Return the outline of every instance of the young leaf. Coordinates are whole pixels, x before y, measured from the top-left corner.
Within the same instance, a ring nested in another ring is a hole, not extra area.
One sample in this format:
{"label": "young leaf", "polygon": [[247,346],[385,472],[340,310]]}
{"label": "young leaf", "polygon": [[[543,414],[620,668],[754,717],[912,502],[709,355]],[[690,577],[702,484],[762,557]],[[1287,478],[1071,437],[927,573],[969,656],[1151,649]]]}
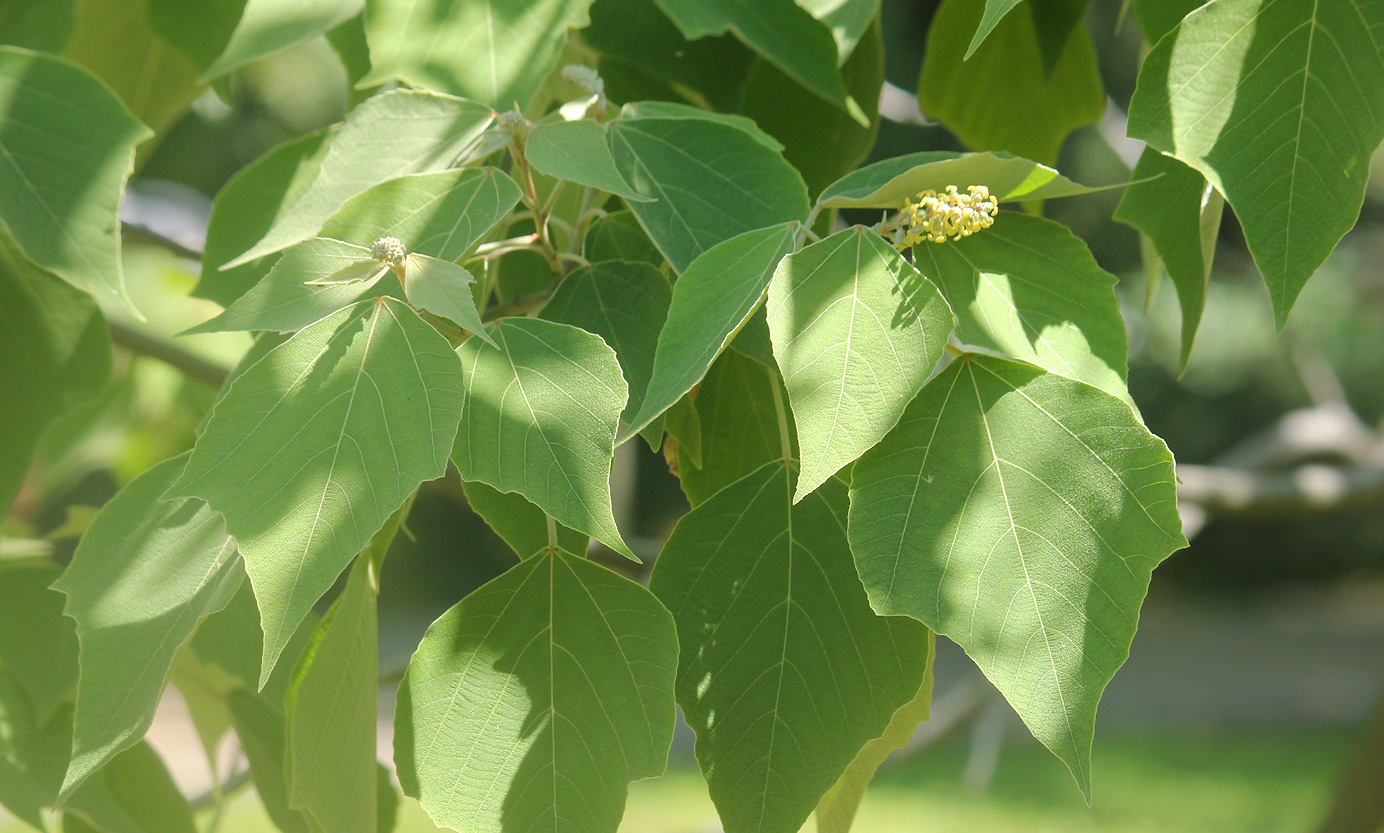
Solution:
{"label": "young leaf", "polygon": [[779,155],[739,129],[712,120],[649,118],[616,122],[610,129],[610,141],[618,170],[635,191],[656,201],[631,203],[630,208],[677,272],[684,272],[701,253],[739,234],[806,217],[808,210],[806,188],[800,175]]}
{"label": "young leaf", "polygon": [[1089,801],[1091,748],[1097,700],[1127,654],[1153,567],[1184,543],[1176,507],[1172,458],[1161,440],[1148,433],[1125,403],[1093,387],[1019,363],[983,355],[968,355],[955,361],[912,402],[896,429],[853,467],[849,536],[858,569],[876,612],[912,616],[962,646],[1014,707],[1036,737],[1066,763]]}
{"label": "young leaf", "polygon": [[1130,108],[1129,133],[1198,170],[1223,194],[1239,218],[1249,249],[1269,288],[1278,326],[1282,327],[1302,287],[1355,222],[1362,204],[1371,155],[1384,137],[1384,57],[1378,36],[1384,31],[1384,4],[1309,0],[1216,0],[1191,13],[1147,55]]}
{"label": "young leaf", "polygon": [[1181,162],[1146,146],[1132,175],[1132,180],[1148,180],[1130,185],[1114,213],[1114,218],[1142,230],[1152,242],[1177,291],[1182,312],[1181,367],[1185,369],[1204,307],[1224,201],[1219,192],[1199,173]]}
{"label": "young leaf", "polygon": [[537,319],[517,317],[494,321],[486,327],[497,347],[470,338],[456,350],[464,368],[465,388],[461,406],[461,424],[452,457],[463,479],[484,482],[504,492],[518,492],[557,521],[597,539],[633,559],[621,538],[610,509],[609,476],[618,417],[626,402],[626,387],[614,352],[597,336],[571,326]]}
{"label": "young leaf", "polygon": [[358,558],[344,589],[314,636],[314,647],[288,696],[287,714],[289,805],[306,811],[321,830],[343,833],[377,833],[377,801],[375,749],[378,673],[377,614],[372,566],[368,557]]}
{"label": "young leaf", "polygon": [[620,442],[642,429],[691,390],[761,302],[776,266],[794,248],[801,226],[794,221],[769,228],[743,233],[709,249],[692,263],[674,285],[666,322],[659,336],[647,393],[636,416],[628,420],[629,427]]}
{"label": "young leaf", "polygon": [[12,674],[28,695],[35,725],[46,724],[77,681],[78,641],[71,622],[63,617],[63,596],[49,587],[63,572],[47,560],[32,562],[13,562],[0,565],[0,668]]}
{"label": "young leaf", "polygon": [[527,106],[560,59],[568,28],[581,28],[588,24],[587,10],[592,0],[417,0],[378,0],[367,5],[365,22],[373,69],[362,84],[375,84],[395,78],[411,86],[431,88],[471,98],[501,110]]}
{"label": "young leaf", "polygon": [[1000,351],[1058,374],[1083,381],[1129,402],[1126,381],[1127,336],[1113,289],[1117,279],[1100,268],[1084,243],[1059,223],[1034,216],[1003,212],[989,230],[944,243],[924,243],[914,247],[914,264],[938,286],[958,318],[958,336],[964,343]]}
{"label": "young leaf", "polygon": [[237,540],[260,607],[265,643],[260,679],[263,686],[298,623],[374,533],[422,481],[442,476],[461,410],[461,368],[444,337],[398,300],[382,298],[358,303],[304,329],[239,376],[216,407],[179,481],[168,491],[170,496],[201,497],[226,518],[227,529]]}
{"label": "young leaf", "polygon": [[1093,41],[1084,26],[1070,36],[1050,73],[1045,71],[1033,14],[1012,14],[999,21],[984,44],[977,47],[973,55],[963,52],[963,45],[980,20],[982,10],[975,0],[945,0],[931,23],[918,93],[924,113],[945,125],[962,143],[975,150],[1005,151],[1048,164],[1054,163],[1063,140],[1073,129],[1099,121],[1106,101]]}
{"label": "young leaf", "polygon": [[948,151],[925,151],[876,162],[848,174],[825,189],[817,200],[821,208],[898,208],[924,190],[943,191],[947,185],[983,185],[1000,201],[1039,200],[1090,193],[1104,189],[1084,186],[1067,179],[1050,167],[1003,153],[986,152],[959,154]]}
{"label": "young leaf", "polygon": [[384,236],[399,238],[407,251],[447,260],[456,260],[508,213],[520,198],[519,187],[499,169],[487,168],[461,168],[402,176],[380,183],[351,198],[322,225],[322,236],[367,245]]}
{"label": "young leaf", "polygon": [[485,332],[471,286],[475,280],[474,276],[464,268],[452,262],[417,254],[407,255],[405,263],[405,290],[409,303],[418,308],[450,320],[487,342],[491,341],[489,334]]}
{"label": "young leaf", "polygon": [[[487,484],[477,481],[461,481],[469,505],[516,554],[519,558],[524,559],[541,554],[549,547],[547,516],[544,512],[517,492],[502,492]],[[585,555],[590,540],[588,536],[558,523],[556,527],[558,549],[574,555]]]}
{"label": "young leaf", "polygon": [[792,0],[760,0],[752,5],[732,0],[657,0],[659,5],[689,40],[731,31],[744,43],[807,89],[865,122],[858,103],[848,95],[838,71],[838,49],[830,31],[806,10]]}
{"label": "young leaf", "polygon": [[214,62],[203,70],[200,80],[204,83],[267,55],[322,34],[361,11],[362,0],[315,0],[307,4],[290,0],[246,0],[242,13],[224,48]]}
{"label": "young leaf", "polygon": [[110,376],[111,346],[105,319],[90,296],[35,267],[17,251],[0,226],[0,308],[5,311],[0,323],[0,355],[5,357],[0,373],[4,393],[0,398],[0,421],[5,439],[0,444],[0,519],[5,517],[26,475],[42,433],[59,417],[103,392]]}
{"label": "young leaf", "polygon": [[602,124],[586,119],[572,121],[560,121],[539,125],[526,136],[525,156],[537,171],[552,177],[599,189],[632,201],[647,201],[652,198],[642,195],[632,189],[616,169],[607,140],[607,130]]}
{"label": "young leaf", "polygon": [[674,721],[673,685],[678,645],[671,616],[648,590],[589,561],[560,552],[529,558],[475,591],[432,624],[412,659],[400,689],[395,722],[395,759],[404,793],[417,797],[435,822],[458,830],[615,833],[623,812],[628,782],[664,772]]}
{"label": "young leaf", "polygon": [[66,614],[75,619],[81,647],[72,758],[62,787],[67,796],[90,774],[142,737],[150,726],[178,650],[206,616],[224,608],[245,575],[223,519],[200,500],[161,497],[183,472],[188,455],[181,455],[157,465],[134,480],[106,504],[80,541],[72,561],[54,587],[67,595]]}
{"label": "young leaf", "polygon": [[228,306],[266,276],[277,259],[277,255],[268,255],[225,270],[218,268],[262,239],[284,212],[294,206],[316,177],[335,132],[334,128],[310,133],[280,145],[237,172],[215,197],[208,225],[199,280],[192,294]]}
{"label": "young leaf", "polygon": [[128,297],[121,272],[118,210],[133,163],[135,146],[152,135],[105,85],[76,65],[50,55],[0,46],[0,159],[0,220],[17,246],[29,260],[78,287],[106,299],[116,299],[138,315]]}
{"label": "young leaf", "polygon": [[697,735],[696,756],[727,833],[795,833],[863,746],[884,732],[897,709],[917,695],[928,663],[928,629],[908,619],[876,617],[855,573],[846,539],[846,487],[835,479],[794,507],[790,467],[781,460],[766,464],[683,516],[663,549],[651,578],[650,589],[674,614],[680,647],[676,699]]}
{"label": "young leaf", "polygon": [[661,271],[645,263],[611,261],[580,268],[567,276],[541,312],[543,318],[577,327],[599,336],[614,350],[629,390],[628,401],[620,416],[627,422],[638,412],[651,378],[658,338],[666,320],[674,289]]}
{"label": "young leaf", "polygon": [[795,503],[880,440],[891,429],[936,367],[953,326],[953,314],[937,288],[875,233],[857,225],[783,259],[769,286],[766,310],[776,358],[791,402],[802,464]]}
{"label": "young leaf", "polygon": [[[279,257],[265,278],[234,301],[219,315],[188,330],[184,334],[249,330],[287,332],[297,331],[360,299],[373,289],[387,267],[371,259],[370,249],[327,238],[311,238],[293,246]],[[362,262],[368,263],[373,276],[364,281],[348,283],[323,283],[318,281]]]}
{"label": "young leaf", "polygon": [[[426,91],[396,90],[372,97],[353,110],[332,139],[314,179],[291,203],[287,198],[263,238],[222,268],[234,267],[279,250],[318,234],[327,220],[352,197],[380,183],[407,174],[445,170],[492,124],[493,110],[478,103]],[[367,245],[374,239],[359,241]]]}

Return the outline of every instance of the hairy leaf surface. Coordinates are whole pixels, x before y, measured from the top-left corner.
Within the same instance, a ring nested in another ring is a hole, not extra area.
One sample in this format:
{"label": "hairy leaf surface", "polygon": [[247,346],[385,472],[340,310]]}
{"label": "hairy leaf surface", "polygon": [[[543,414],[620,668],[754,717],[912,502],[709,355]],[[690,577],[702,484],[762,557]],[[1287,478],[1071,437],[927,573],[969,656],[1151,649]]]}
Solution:
{"label": "hairy leaf surface", "polygon": [[1014,707],[1036,737],[1066,763],[1084,793],[1090,794],[1090,754],[1097,702],[1105,686],[1127,656],[1152,569],[1171,552],[1185,545],[1176,508],[1172,458],[1162,441],[1148,433],[1125,403],[1092,387],[1030,366],[989,356],[968,355],[955,361],[923,390],[888,437],[858,461],[852,472],[850,539],[857,566],[875,611],[912,616],[961,645]]}

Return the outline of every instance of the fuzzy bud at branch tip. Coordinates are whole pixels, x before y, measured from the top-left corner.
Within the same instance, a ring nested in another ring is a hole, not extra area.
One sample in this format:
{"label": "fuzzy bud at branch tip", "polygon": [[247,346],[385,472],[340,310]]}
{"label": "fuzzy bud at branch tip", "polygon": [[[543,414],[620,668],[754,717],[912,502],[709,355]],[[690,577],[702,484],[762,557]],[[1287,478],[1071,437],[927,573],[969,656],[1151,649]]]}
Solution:
{"label": "fuzzy bud at branch tip", "polygon": [[384,263],[393,264],[401,264],[407,253],[405,247],[399,239],[392,237],[384,237],[375,241],[371,246],[371,257]]}
{"label": "fuzzy bud at branch tip", "polygon": [[575,64],[567,64],[562,70],[562,76],[570,82],[582,87],[592,95],[604,95],[604,82],[595,69],[586,66]]}

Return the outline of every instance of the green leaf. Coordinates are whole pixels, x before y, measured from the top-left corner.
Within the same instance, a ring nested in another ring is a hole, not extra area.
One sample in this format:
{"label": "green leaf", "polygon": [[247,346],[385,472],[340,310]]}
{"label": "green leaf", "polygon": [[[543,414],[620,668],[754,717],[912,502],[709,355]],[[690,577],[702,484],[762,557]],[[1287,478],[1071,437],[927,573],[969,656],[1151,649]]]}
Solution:
{"label": "green leaf", "polygon": [[[368,295],[378,296],[377,282],[388,268],[372,260],[369,248],[326,238],[310,238],[293,246],[275,261],[267,276],[234,301],[220,314],[198,326],[189,329],[183,334],[235,331],[264,331],[291,332],[299,330]],[[343,284],[310,284],[363,261],[375,264],[375,277],[365,281]],[[399,294],[395,284],[393,294]]]}
{"label": "green leaf", "polygon": [[193,295],[228,306],[268,274],[279,256],[271,254],[225,270],[218,268],[259,241],[287,210],[297,203],[313,182],[328,151],[334,130],[328,129],[308,134],[280,145],[240,170],[224,186],[213,201],[198,284]]}
{"label": "green leaf", "polygon": [[360,558],[352,570],[345,589],[319,627],[313,651],[290,694],[287,712],[289,806],[307,811],[320,829],[340,833],[377,833],[377,796],[375,751],[378,672],[377,620],[374,583],[377,579],[369,558]]}
{"label": "green leaf", "polygon": [[913,402],[895,430],[854,466],[849,534],[859,572],[876,612],[911,615],[961,645],[1011,703],[1036,737],[1066,763],[1089,801],[1091,744],[1099,695],[1126,657],[1153,567],[1184,543],[1177,511],[1172,457],[1165,445],[1142,426],[1127,404],[1095,388],[1022,364],[983,355],[967,355],[953,362]]}
{"label": "green leaf", "polygon": [[[243,681],[215,664],[201,662],[194,651],[185,648],[177,653],[169,680],[176,686],[184,701],[195,731],[202,745],[208,765],[215,771],[217,767],[217,752],[226,733],[231,729],[233,721],[224,699],[229,692],[243,686]],[[257,642],[257,633],[252,632],[250,638]]]}
{"label": "green leaf", "polygon": [[760,305],[778,262],[794,249],[801,227],[796,221],[768,228],[744,233],[711,248],[692,263],[674,285],[666,322],[659,336],[647,393],[636,416],[628,421],[629,426],[621,443],[681,399],[706,373],[711,364]]}
{"label": "green leaf", "polygon": [[967,48],[963,60],[969,61],[976,50],[989,35],[1002,18],[1010,12],[1022,0],[986,0],[984,11]]}
{"label": "green leaf", "polygon": [[931,23],[918,92],[923,111],[947,127],[965,145],[975,150],[1005,151],[1052,165],[1066,136],[1075,129],[1100,120],[1106,100],[1092,38],[1083,26],[1069,37],[1051,72],[1046,73],[1032,14],[1008,15],[997,23],[986,42],[978,46],[967,61],[962,45],[980,21],[981,9],[974,0],[945,0]]}
{"label": "green leaf", "polygon": [[630,208],[677,272],[683,273],[701,253],[739,234],[806,217],[808,209],[806,188],[799,174],[778,154],[737,128],[710,120],[648,118],[616,122],[610,129],[611,145],[618,169],[636,191],[656,201],[631,203]]}
{"label": "green leaf", "polygon": [[[837,45],[839,63],[845,63],[869,28],[880,8],[880,0],[796,0],[797,4],[808,11],[830,30]],[[859,101],[867,101],[851,89],[851,93]]]}
{"label": "green leaf", "polygon": [[0,226],[0,310],[0,354],[7,358],[0,364],[0,425],[4,425],[4,441],[0,443],[0,520],[7,515],[25,477],[41,435],[59,417],[101,393],[110,377],[111,359],[110,341],[104,317],[89,296],[35,267],[19,254]]}
{"label": "green leaf", "polygon": [[1192,13],[1156,45],[1145,60],[1130,108],[1129,133],[1198,170],[1222,193],[1241,223],[1249,249],[1269,288],[1278,326],[1282,327],[1302,287],[1355,222],[1362,205],[1371,156],[1384,137],[1384,3],[1305,0],[1215,0]]}
{"label": "green leaf", "polygon": [[383,523],[423,481],[442,476],[461,410],[461,369],[445,338],[398,300],[381,298],[355,304],[299,332],[239,376],[216,407],[179,481],[168,491],[170,496],[201,497],[226,518],[227,531],[236,538],[260,607],[265,644],[259,684],[263,685],[300,620]]}
{"label": "green leaf", "polygon": [[589,262],[594,263],[610,260],[618,260],[648,263],[660,267],[665,261],[662,254],[653,243],[630,211],[623,210],[605,215],[592,222],[586,234],[583,245],[583,253]]}
{"label": "green leaf", "polygon": [[736,127],[754,138],[761,144],[775,151],[782,151],[784,147],[783,143],[759,127],[755,120],[746,116],[712,111],[690,105],[674,102],[655,100],[630,102],[621,107],[620,118],[625,119],[659,118],[664,119],[691,119],[712,121]]}
{"label": "green leaf", "polygon": [[450,320],[483,340],[489,341],[490,337],[484,330],[471,285],[475,282],[474,276],[464,268],[450,261],[433,258],[419,254],[410,254],[405,261],[405,290],[409,303],[415,307]]}
{"label": "green leaf", "polygon": [[914,264],[940,288],[958,320],[958,336],[963,343],[998,351],[1099,388],[1128,402],[1126,330],[1113,289],[1117,278],[1099,267],[1085,243],[1060,223],[1026,214],[1003,212],[989,229],[944,244],[924,243],[914,248]]}
{"label": "green leaf", "polygon": [[[877,24],[867,28],[842,68],[842,76],[852,96],[861,102],[868,121],[864,126],[840,110],[812,95],[772,65],[762,60],[756,63],[742,87],[740,110],[784,143],[784,157],[802,174],[810,194],[814,195],[862,162],[874,146],[879,127],[878,105],[879,91],[884,82],[884,45],[880,28]],[[848,0],[838,8],[865,5]]]}
{"label": "green leaf", "polygon": [[465,388],[460,410],[462,429],[457,435],[452,457],[463,479],[484,482],[503,492],[517,492],[559,522],[597,539],[626,556],[634,557],[622,540],[611,511],[609,477],[618,417],[626,402],[626,387],[614,352],[597,336],[566,324],[518,317],[501,319],[486,326],[498,348],[470,338],[456,350],[464,368]]}
{"label": "green leaf", "polygon": [[[493,110],[478,103],[425,91],[398,90],[375,96],[354,109],[332,139],[314,179],[291,203],[285,199],[275,220],[261,240],[226,265],[232,268],[316,235],[346,201],[378,184],[409,174],[446,170],[493,122]],[[322,236],[342,237],[325,231]],[[367,246],[373,239],[360,241]]]}
{"label": "green leaf", "polygon": [[[1046,75],[1052,73],[1071,35],[1080,24],[1091,0],[1032,0],[1029,5]],[[969,61],[973,54],[1002,18],[1017,5],[1020,0],[987,0],[984,13],[963,59]],[[1164,4],[1168,0],[1157,0]]]}
{"label": "green leaf", "polygon": [[953,326],[953,315],[938,289],[877,234],[857,225],[783,259],[768,288],[767,316],[775,354],[792,406],[802,466],[794,502],[799,501],[887,434],[936,367]]}
{"label": "green leaf", "polygon": [[[152,29],[144,4],[118,0],[81,0],[77,3],[75,32],[62,53],[64,57],[82,66],[104,82],[116,93],[137,119],[157,133],[164,133],[204,88],[198,83],[196,69]],[[141,157],[153,150],[151,144],[141,148]]]}
{"label": "green leaf", "polygon": [[38,266],[97,296],[119,300],[133,312],[121,272],[118,210],[133,163],[135,146],[151,134],[104,84],[76,65],[53,56],[0,46],[0,218],[23,254]]}
{"label": "green leaf", "polygon": [[883,734],[863,746],[835,784],[823,797],[815,809],[816,826],[817,833],[848,833],[866,789],[878,768],[890,754],[908,745],[920,724],[929,720],[934,680],[935,636],[929,630],[927,668],[923,682],[915,698],[898,708]]}
{"label": "green leaf", "polygon": [[617,170],[607,142],[606,127],[594,121],[583,119],[574,121],[560,121],[539,125],[526,135],[525,156],[537,171],[555,178],[570,181],[614,194],[632,201],[645,201],[652,199],[631,189]]}
{"label": "green leaf", "polygon": [[762,57],[770,61],[808,90],[866,122],[856,101],[849,96],[838,72],[838,49],[830,31],[806,10],[792,0],[657,0],[658,4],[689,40],[730,31]]}
{"label": "green leaf", "polygon": [[1132,0],[1131,4],[1137,21],[1148,43],[1155,44],[1164,36],[1171,31],[1192,11],[1205,4],[1208,0]]}
{"label": "green leaf", "polygon": [[702,504],[714,494],[771,461],[784,458],[773,387],[781,385],[776,373],[735,351],[725,351],[714,362],[699,385],[694,405],[699,425],[701,452],[698,459],[693,459],[680,442],[680,480],[683,491],[693,507]]}
{"label": "green leaf", "polygon": [[[517,492],[502,492],[487,484],[476,481],[461,481],[469,505],[522,560],[544,553],[549,547],[546,513]],[[559,524],[556,528],[559,550],[575,555],[585,555],[590,540],[589,536]]]}
{"label": "green leaf", "polygon": [[446,260],[456,260],[507,214],[520,198],[519,188],[507,175],[495,168],[461,168],[402,176],[381,183],[348,200],[322,227],[322,236],[369,245],[379,237],[392,236],[401,240],[407,251]]}
{"label": "green leaf", "polygon": [[674,290],[667,277],[659,270],[645,263],[608,261],[580,268],[566,276],[540,314],[542,318],[576,327],[599,336],[614,350],[629,391],[628,401],[620,416],[627,424],[639,410],[652,375],[658,338],[667,317]]}
{"label": "green leaf", "polygon": [[680,646],[676,699],[697,736],[696,756],[727,833],[795,833],[866,743],[883,734],[896,710],[917,695],[928,663],[929,639],[926,628],[908,619],[876,617],[856,576],[846,539],[846,487],[835,479],[794,507],[790,467],[776,460],[730,486],[682,517],[662,551],[650,581],[651,590],[674,614]]}
{"label": "green leaf", "polygon": [[72,713],[70,705],[64,703],[46,724],[37,725],[31,700],[20,680],[5,667],[0,667],[0,803],[16,817],[40,831],[46,830],[41,811],[54,803],[71,746]]}
{"label": "green leaf", "polygon": [[200,80],[204,83],[257,59],[323,34],[333,27],[359,13],[364,3],[359,0],[245,0],[243,11],[224,49],[210,66],[204,68]]}
{"label": "green leaf", "polygon": [[1007,154],[986,152],[961,154],[945,151],[924,151],[877,162],[846,175],[823,191],[817,200],[821,208],[898,208],[924,190],[944,191],[947,185],[985,185],[999,201],[1039,200],[1090,193],[1105,189],[1084,186],[1067,179],[1050,167]]}
{"label": "green leaf", "polygon": [[161,758],[147,742],[142,741],[116,757],[99,773],[105,795],[98,813],[84,811],[79,802],[69,806],[80,813],[77,826],[70,824],[71,815],[64,815],[63,832],[74,830],[93,833],[198,833],[189,802],[183,797]]}
{"label": "green leaf", "polygon": [[[240,588],[223,609],[203,619],[188,645],[197,661],[204,666],[215,666],[236,680],[239,687],[253,688],[257,681],[262,661],[262,636],[259,611],[252,587],[248,582],[242,582]],[[318,621],[316,614],[309,614],[294,634],[283,654],[290,661],[279,664],[258,695],[272,703],[281,703],[292,677],[293,664],[302,653]]]}
{"label": "green leaf", "polygon": [[48,587],[62,573],[57,567],[46,561],[12,562],[0,565],[0,667],[11,674],[21,683],[29,698],[36,724],[46,724],[77,681],[78,642],[71,622],[63,617],[63,596]]}
{"label": "green leaf", "polygon": [[1114,218],[1139,229],[1150,238],[1178,293],[1182,314],[1181,367],[1185,369],[1204,307],[1224,201],[1219,192],[1199,173],[1181,162],[1146,146],[1132,175],[1132,180],[1147,180],[1130,185],[1114,213]]}
{"label": "green leaf", "polygon": [[678,645],[671,617],[654,596],[638,585],[580,557],[557,553],[527,559],[466,597],[431,626],[412,659],[400,689],[395,722],[395,759],[404,793],[417,797],[435,822],[460,830],[584,831],[614,833],[624,809],[627,782],[663,773],[674,725],[673,683]]}
{"label": "green leaf", "polygon": [[773,355],[771,335],[768,326],[766,314],[762,305],[745,323],[732,340],[731,347],[741,354],[758,362],[776,373],[778,369]]}
{"label": "green leaf", "polygon": [[292,809],[288,802],[288,779],[285,767],[286,741],[286,722],[283,714],[263,698],[242,689],[237,689],[229,693],[226,700],[242,750],[245,754],[254,777],[256,791],[268,815],[278,829],[284,833],[311,833],[300,811]]}
{"label": "green leaf", "polygon": [[33,2],[29,0],[0,0],[0,43],[45,52],[60,52],[72,33],[74,25],[74,0],[61,0],[57,2]]}
{"label": "green leaf", "polygon": [[429,88],[471,98],[502,110],[527,106],[557,64],[566,40],[567,29],[587,26],[590,0],[379,0],[366,5],[366,28],[373,70],[363,83],[372,84],[395,78],[408,85]]}
{"label": "green leaf", "polygon": [[102,510],[79,543],[71,564],[54,587],[67,595],[66,614],[76,620],[81,650],[72,760],[62,787],[67,796],[92,772],[143,737],[150,726],[179,647],[188,640],[203,618],[225,606],[240,584],[244,573],[223,519],[199,500],[161,498],[183,471],[188,455],[181,455],[154,467],[122,489]]}

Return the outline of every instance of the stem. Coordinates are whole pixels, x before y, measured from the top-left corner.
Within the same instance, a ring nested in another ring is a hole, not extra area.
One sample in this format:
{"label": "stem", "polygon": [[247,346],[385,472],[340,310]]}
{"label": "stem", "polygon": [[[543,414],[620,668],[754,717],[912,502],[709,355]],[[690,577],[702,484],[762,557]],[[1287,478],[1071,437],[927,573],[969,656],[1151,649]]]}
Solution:
{"label": "stem", "polygon": [[787,416],[787,409],[783,401],[779,376],[774,370],[766,368],[774,401],[780,437],[782,460],[787,466],[796,463],[792,455]]}
{"label": "stem", "polygon": [[523,200],[533,213],[535,228],[534,243],[538,252],[544,257],[557,280],[561,280],[565,273],[548,233],[548,218],[544,206],[540,206],[531,170],[524,154],[523,141],[520,136],[516,136],[512,146],[514,165],[520,175],[521,193]]}
{"label": "stem", "polygon": [[548,540],[548,547],[550,552],[555,553],[558,551],[558,546],[557,529],[555,519],[550,515],[546,515],[546,520]]}
{"label": "stem", "polygon": [[584,190],[576,225],[572,231],[568,243],[568,250],[572,253],[579,253],[584,243],[584,238],[587,226],[591,216],[591,207],[596,191],[593,187],[588,186]]}
{"label": "stem", "polygon": [[488,322],[503,317],[523,314],[539,308],[552,296],[556,288],[556,283],[543,290],[516,298],[508,303],[490,307],[483,312],[481,317],[483,322]]}
{"label": "stem", "polygon": [[944,346],[944,351],[949,355],[955,358],[961,358],[967,354],[958,347],[950,343],[946,343]]}
{"label": "stem", "polygon": [[135,354],[157,359],[181,371],[189,378],[215,388],[222,387],[229,375],[229,369],[195,355],[163,339],[146,333],[115,321],[109,321],[109,327],[113,342]]}

